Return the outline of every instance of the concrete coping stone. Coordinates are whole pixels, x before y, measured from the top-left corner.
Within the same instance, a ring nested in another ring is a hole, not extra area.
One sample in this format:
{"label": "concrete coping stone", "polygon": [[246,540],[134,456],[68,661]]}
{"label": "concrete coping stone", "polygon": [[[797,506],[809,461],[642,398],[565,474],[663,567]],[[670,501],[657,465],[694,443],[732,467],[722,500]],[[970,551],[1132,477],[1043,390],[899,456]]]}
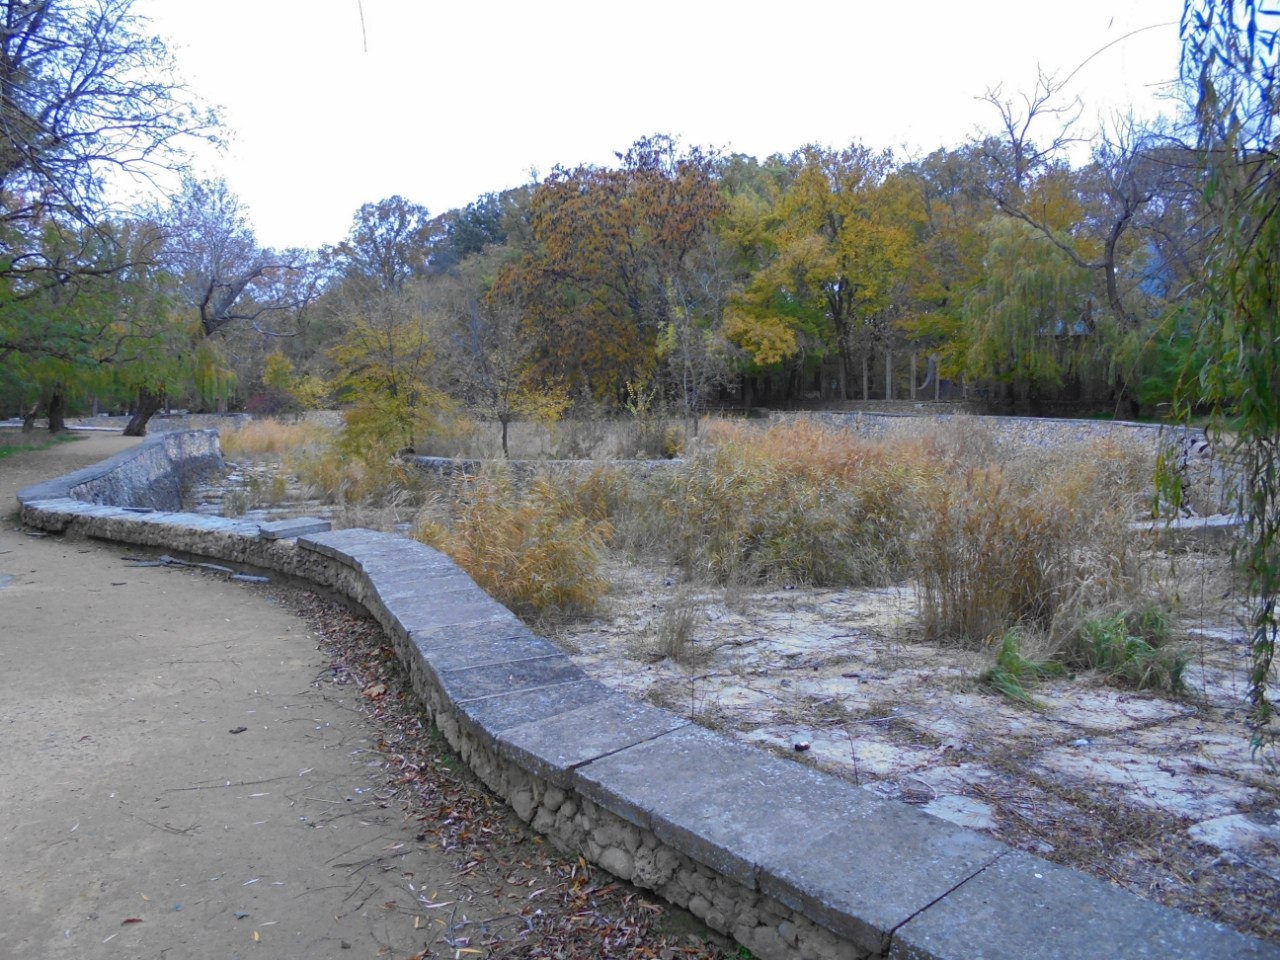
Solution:
{"label": "concrete coping stone", "polygon": [[561,650],[551,642],[529,630],[523,623],[517,621],[513,624],[466,624],[455,627],[437,628],[412,631],[410,637],[427,666],[434,674],[466,668],[562,654]]}
{"label": "concrete coping stone", "polygon": [[626,820],[652,831],[660,840],[751,889],[757,889],[877,954],[887,951],[891,932],[1009,850],[997,841],[930,816],[908,806],[883,799],[839,779],[695,726],[686,726],[577,768],[574,775],[577,791]]}
{"label": "concrete coping stone", "polygon": [[572,786],[573,772],[579,767],[686,726],[691,722],[666,710],[640,703],[620,693],[612,692],[607,696],[591,703],[502,730],[496,738],[500,754],[563,790]]}
{"label": "concrete coping stone", "polygon": [[455,707],[462,725],[488,742],[495,742],[502,731],[525,724],[563,714],[582,706],[608,698],[614,691],[599,682],[583,678],[548,686],[535,687],[497,696],[482,697],[458,702]]}
{"label": "concrete coping stone", "polygon": [[370,589],[380,602],[389,604],[426,595],[436,599],[463,598],[469,593],[478,594],[482,592],[466,573],[456,566],[435,576],[435,568],[424,572],[418,564],[412,564],[405,568],[400,568],[400,575],[391,575],[383,571],[377,571],[375,575],[366,574]]}
{"label": "concrete coping stone", "polygon": [[417,541],[399,537],[392,538],[362,550],[358,558],[361,569],[372,577],[384,576],[400,582],[410,575],[415,578],[439,576],[457,576],[461,571],[445,554]]}
{"label": "concrete coping stone", "polygon": [[586,676],[582,669],[560,651],[554,654],[526,659],[501,661],[449,670],[438,671],[436,675],[446,700],[455,705],[471,700],[499,696],[584,680]]}
{"label": "concrete coping stone", "polygon": [[473,583],[447,556],[415,540],[369,530],[353,528],[298,536],[298,546],[339,561],[370,576],[375,588],[392,588],[410,579],[426,577],[455,577],[461,574],[468,582]]}
{"label": "concrete coping stone", "polygon": [[[298,535],[295,545],[361,572],[348,589],[384,610],[419,662],[441,697],[452,702],[459,725],[507,759],[554,785],[568,788],[689,857],[815,921],[868,953],[903,960],[1001,960],[1032,955],[1047,960],[1084,956],[1140,960],[1150,957],[1280,958],[1280,949],[1122,891],[1065,867],[1059,867],[903,804],[885,800],[831,775],[721,736],[658,708],[639,704],[594,680],[477,586],[443,555],[420,543],[366,530],[327,531]],[[145,514],[68,499],[31,497],[24,505],[53,515],[123,518],[122,527],[172,529],[173,548],[182,549],[182,532],[214,529],[258,540],[259,524],[160,512]]]}
{"label": "concrete coping stone", "polygon": [[356,569],[360,569],[358,554],[384,542],[390,535],[359,528],[350,528],[318,534],[300,536],[297,540],[297,546],[302,549],[311,551],[335,560]]}
{"label": "concrete coping stone", "polygon": [[[67,497],[32,498],[21,501],[25,508],[43,512],[58,513],[74,516],[90,516],[106,518],[126,518],[136,519],[141,515],[135,510],[121,506],[95,504]],[[37,488],[28,487],[23,493]]]}
{"label": "concrete coping stone", "polygon": [[183,512],[158,510],[139,515],[125,508],[125,513],[140,524],[156,526],[177,527],[185,530],[218,533],[232,533],[257,538],[260,528],[257,522]]}
{"label": "concrete coping stone", "polygon": [[257,538],[259,525],[253,522],[198,514],[98,504],[70,498],[60,498],[51,500],[28,500],[23,505],[25,510],[65,517],[69,519],[78,517],[111,520],[127,520],[142,526],[152,526],[193,532],[230,534]]}
{"label": "concrete coping stone", "polygon": [[331,523],[327,520],[311,517],[301,517],[289,519],[265,522],[259,524],[260,534],[265,539],[289,539],[308,534],[328,532],[331,528]]}
{"label": "concrete coping stone", "polygon": [[519,621],[512,612],[479,589],[454,591],[433,597],[421,594],[394,600],[380,605],[397,623],[396,631],[404,636],[434,628],[486,623],[499,629]]}
{"label": "concrete coping stone", "polygon": [[1014,849],[896,930],[890,960],[1019,960],[1032,955],[1038,960],[1077,960],[1080,956],[1105,957],[1115,960],[1240,960],[1277,956],[1276,948],[1231,930],[1155,904],[1095,878]]}

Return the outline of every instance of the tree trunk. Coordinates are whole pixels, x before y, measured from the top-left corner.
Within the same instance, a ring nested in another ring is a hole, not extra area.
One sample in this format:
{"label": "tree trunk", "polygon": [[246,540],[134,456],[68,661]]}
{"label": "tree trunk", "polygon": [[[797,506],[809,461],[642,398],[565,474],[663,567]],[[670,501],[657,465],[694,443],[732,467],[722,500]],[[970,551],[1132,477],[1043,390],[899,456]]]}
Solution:
{"label": "tree trunk", "polygon": [[862,357],[862,398],[864,402],[869,401],[869,368],[868,357],[865,352]]}
{"label": "tree trunk", "polygon": [[152,416],[160,410],[163,403],[163,394],[143,388],[139,392],[137,410],[123,431],[123,436],[138,437],[145,436],[147,425]]}
{"label": "tree trunk", "polygon": [[23,420],[22,433],[28,433],[34,431],[35,422],[40,406],[38,401],[23,414]]}
{"label": "tree trunk", "polygon": [[56,389],[51,395],[48,407],[48,428],[50,433],[58,433],[63,432],[67,429],[65,421],[65,395],[60,389]]}
{"label": "tree trunk", "polygon": [[1129,389],[1122,379],[1120,383],[1117,407],[1124,410],[1129,420],[1136,421],[1140,418],[1142,410],[1141,403],[1133,391]]}
{"label": "tree trunk", "polygon": [[500,418],[501,430],[501,442],[503,455],[504,459],[510,460],[508,444],[508,429],[509,423],[508,418]]}
{"label": "tree trunk", "polygon": [[886,349],[885,364],[885,400],[890,402],[893,398],[893,373],[892,368],[893,354],[891,349]]}
{"label": "tree trunk", "polygon": [[910,355],[910,399],[914,402],[917,398],[917,389],[916,385],[917,367],[917,353],[914,349]]}

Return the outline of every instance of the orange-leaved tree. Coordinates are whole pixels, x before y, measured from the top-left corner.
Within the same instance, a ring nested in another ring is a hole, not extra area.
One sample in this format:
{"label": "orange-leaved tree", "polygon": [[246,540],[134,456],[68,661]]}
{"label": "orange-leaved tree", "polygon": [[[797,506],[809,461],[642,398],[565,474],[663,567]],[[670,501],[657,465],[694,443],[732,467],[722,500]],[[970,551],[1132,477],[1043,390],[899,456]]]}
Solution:
{"label": "orange-leaved tree", "polygon": [[656,136],[639,140],[620,158],[618,168],[583,166],[570,170],[557,167],[533,193],[529,210],[532,251],[500,274],[496,286],[502,296],[522,302],[529,327],[537,340],[539,374],[606,401],[619,402],[628,382],[651,382],[659,372],[664,337],[676,371],[682,406],[697,405],[706,380],[697,358],[704,356],[702,333],[718,324],[718,289],[714,281],[713,223],[721,208],[711,156],[696,148],[681,152],[672,137]]}

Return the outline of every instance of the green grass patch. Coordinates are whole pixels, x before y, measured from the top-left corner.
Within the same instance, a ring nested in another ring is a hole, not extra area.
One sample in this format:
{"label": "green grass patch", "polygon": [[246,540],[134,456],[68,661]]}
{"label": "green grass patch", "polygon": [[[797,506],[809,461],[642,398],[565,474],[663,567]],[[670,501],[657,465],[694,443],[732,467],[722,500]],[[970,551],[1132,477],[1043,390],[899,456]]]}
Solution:
{"label": "green grass patch", "polygon": [[1004,634],[998,649],[994,665],[982,675],[981,680],[1005,696],[1015,701],[1037,709],[1043,709],[1043,704],[1033,698],[1026,688],[1028,683],[1065,675],[1067,671],[1064,665],[1058,662],[1035,660],[1022,653],[1022,638],[1016,630],[1010,630]]}
{"label": "green grass patch", "polygon": [[1101,672],[1118,684],[1138,689],[1154,689],[1177,694],[1184,689],[1184,675],[1189,659],[1187,651],[1168,645],[1169,629],[1167,618],[1158,610],[1135,611],[1087,621],[1081,632],[1077,654],[1083,665]]}

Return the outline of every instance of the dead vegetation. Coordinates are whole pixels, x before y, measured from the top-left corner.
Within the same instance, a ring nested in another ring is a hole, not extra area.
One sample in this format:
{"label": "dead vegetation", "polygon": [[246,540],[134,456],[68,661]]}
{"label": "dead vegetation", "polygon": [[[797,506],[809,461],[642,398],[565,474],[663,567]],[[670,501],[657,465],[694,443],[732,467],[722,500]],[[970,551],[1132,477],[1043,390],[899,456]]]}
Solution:
{"label": "dead vegetation", "polygon": [[[334,496],[350,511],[377,511],[376,498],[352,502],[354,490],[397,490],[396,521],[415,509],[423,538],[452,550],[464,565],[604,681],[757,745],[830,770],[866,788],[989,832],[1020,848],[1110,879],[1136,892],[1280,943],[1280,921],[1267,908],[1280,894],[1280,845],[1264,838],[1247,850],[1208,845],[1191,828],[1228,812],[1275,818],[1280,794],[1274,775],[1249,761],[1239,705],[1243,669],[1233,634],[1235,582],[1224,554],[1162,554],[1129,532],[1153,503],[1151,450],[1115,443],[1010,449],[968,421],[949,431],[921,430],[898,440],[872,441],[806,424],[761,428],[743,424],[710,424],[679,470],[641,476],[608,464],[526,484],[497,465],[483,476],[398,488],[392,463],[387,484],[339,483]],[[557,594],[547,585],[560,580],[592,589]],[[1169,788],[1150,786],[1146,777],[1168,777]]]}

